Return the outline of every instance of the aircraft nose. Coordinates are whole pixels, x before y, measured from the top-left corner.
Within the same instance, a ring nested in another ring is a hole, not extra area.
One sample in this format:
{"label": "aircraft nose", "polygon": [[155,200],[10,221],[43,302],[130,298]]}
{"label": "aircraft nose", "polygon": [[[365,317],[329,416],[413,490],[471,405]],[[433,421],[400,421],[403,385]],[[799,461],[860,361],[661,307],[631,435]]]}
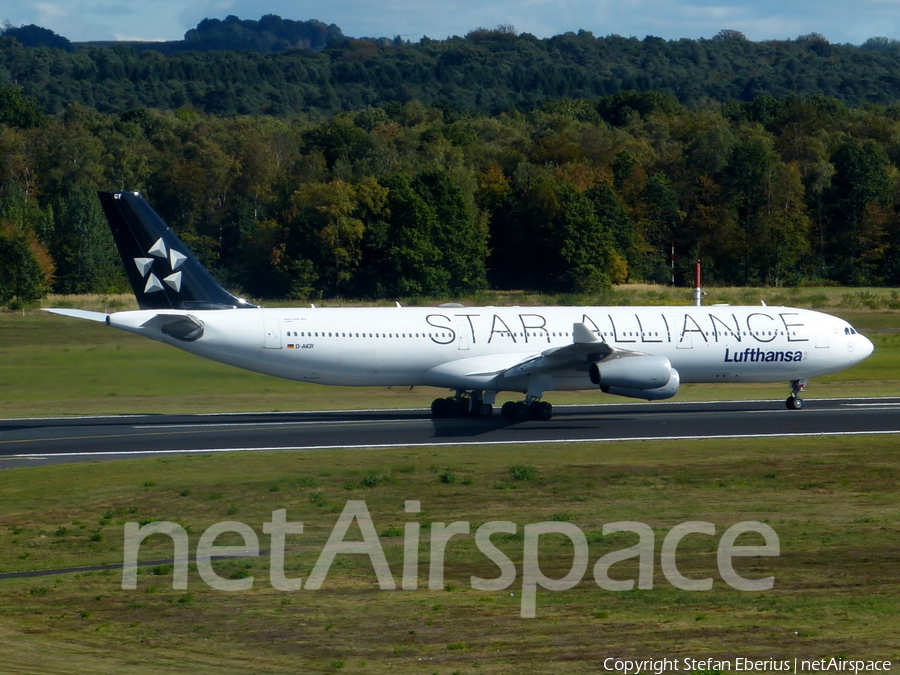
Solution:
{"label": "aircraft nose", "polygon": [[856,346],[855,344],[854,355],[860,362],[872,354],[874,350],[874,345],[870,340],[861,334],[857,334],[857,340],[855,340]]}

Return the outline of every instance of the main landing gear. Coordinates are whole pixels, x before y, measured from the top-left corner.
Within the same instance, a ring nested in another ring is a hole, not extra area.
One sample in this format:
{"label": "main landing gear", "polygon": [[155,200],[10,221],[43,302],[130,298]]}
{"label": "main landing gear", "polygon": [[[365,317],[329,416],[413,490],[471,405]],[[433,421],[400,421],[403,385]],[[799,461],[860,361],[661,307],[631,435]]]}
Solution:
{"label": "main landing gear", "polygon": [[804,391],[807,385],[807,379],[803,379],[801,380],[795,380],[790,382],[791,390],[791,394],[785,401],[787,408],[791,410],[801,410],[804,404],[803,399],[799,396],[800,392]]}
{"label": "main landing gear", "polygon": [[[496,396],[496,392],[470,391],[457,391],[455,396],[435,399],[431,405],[432,416],[436,419],[444,419],[465,417],[480,418],[490,417],[493,413],[493,404]],[[503,404],[501,412],[504,419],[510,421],[521,421],[534,420],[545,421],[551,419],[553,412],[551,403],[532,396],[526,396],[526,401],[509,401]]]}
{"label": "main landing gear", "polygon": [[510,400],[502,405],[501,412],[503,418],[509,421],[518,421],[533,420],[546,421],[551,419],[552,415],[552,406],[548,401],[530,400],[516,402]]}
{"label": "main landing gear", "polygon": [[484,392],[466,392],[458,391],[456,396],[436,399],[432,402],[431,407],[432,416],[437,419],[444,419],[462,417],[468,417],[483,418],[490,417],[493,413],[492,397],[486,397]]}

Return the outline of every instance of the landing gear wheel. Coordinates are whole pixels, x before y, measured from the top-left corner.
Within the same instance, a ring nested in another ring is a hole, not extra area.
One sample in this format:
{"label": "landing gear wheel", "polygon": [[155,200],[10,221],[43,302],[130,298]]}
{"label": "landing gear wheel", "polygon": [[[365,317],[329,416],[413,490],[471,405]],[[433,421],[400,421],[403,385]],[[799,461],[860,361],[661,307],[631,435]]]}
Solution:
{"label": "landing gear wheel", "polygon": [[501,410],[501,414],[504,419],[510,421],[515,421],[516,417],[515,409],[517,404],[513,401],[507,401],[502,405]]}
{"label": "landing gear wheel", "polygon": [[524,421],[529,418],[530,406],[523,401],[514,403],[513,418],[516,421]]}
{"label": "landing gear wheel", "polygon": [[501,414],[505,420],[516,422],[530,420],[546,421],[551,419],[553,413],[551,403],[544,401],[520,402],[507,401],[501,408]]}
{"label": "landing gear wheel", "polygon": [[803,399],[797,396],[792,395],[787,398],[785,403],[787,408],[791,410],[801,410],[804,404]]}
{"label": "landing gear wheel", "polygon": [[447,418],[452,416],[454,408],[451,404],[452,401],[455,406],[455,402],[451,399],[439,398],[433,401],[431,405],[431,410],[433,418]]}
{"label": "landing gear wheel", "polygon": [[448,397],[447,400],[453,411],[451,415],[453,417],[464,417],[469,415],[469,406],[470,402],[467,397],[456,398],[452,397]]}
{"label": "landing gear wheel", "polygon": [[486,418],[492,416],[493,412],[493,405],[483,403],[473,411],[473,415],[477,417]]}
{"label": "landing gear wheel", "polygon": [[452,396],[447,398],[439,398],[434,400],[431,405],[432,417],[442,419],[459,417],[468,413],[468,400],[464,399],[458,400]]}
{"label": "landing gear wheel", "polygon": [[530,415],[534,420],[545,421],[550,420],[552,416],[552,406],[549,402],[543,401],[538,401],[531,404]]}

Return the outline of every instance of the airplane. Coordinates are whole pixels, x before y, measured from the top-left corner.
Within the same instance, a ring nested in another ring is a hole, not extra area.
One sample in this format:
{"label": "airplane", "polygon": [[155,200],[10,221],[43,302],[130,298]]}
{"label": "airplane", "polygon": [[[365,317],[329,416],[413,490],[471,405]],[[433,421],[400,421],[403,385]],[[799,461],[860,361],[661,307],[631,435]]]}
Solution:
{"label": "airplane", "polygon": [[455,391],[455,395],[435,399],[430,408],[434,418],[491,416],[499,392],[524,394],[524,400],[504,402],[500,411],[507,421],[549,420],[554,412],[544,393],[559,390],[598,390],[604,394],[648,400],[673,398],[683,383],[735,383],[789,381],[791,392],[784,404],[795,411],[804,407],[800,395],[809,378],[833,373],[857,364],[873,353],[873,344],[842,319],[812,310],[771,306],[469,307],[451,303],[433,307],[330,308],[262,308],[235,296],[221,287],[138,192],[102,192],[98,195],[141,310],[104,313],[72,309],[47,308],[52,313],[91,320],[169,344],[193,354],[252,371],[297,381],[350,386],[431,386]]}

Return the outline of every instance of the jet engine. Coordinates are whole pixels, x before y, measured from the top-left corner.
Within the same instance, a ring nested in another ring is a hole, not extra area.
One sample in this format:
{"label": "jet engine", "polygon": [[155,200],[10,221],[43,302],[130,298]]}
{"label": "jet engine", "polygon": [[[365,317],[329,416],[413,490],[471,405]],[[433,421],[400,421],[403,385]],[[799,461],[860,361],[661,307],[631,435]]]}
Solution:
{"label": "jet engine", "polygon": [[667,358],[659,356],[643,355],[612,359],[593,363],[588,374],[592,383],[599,386],[604,393],[615,395],[648,400],[659,400],[671,398],[677,393],[680,385],[680,377]]}

